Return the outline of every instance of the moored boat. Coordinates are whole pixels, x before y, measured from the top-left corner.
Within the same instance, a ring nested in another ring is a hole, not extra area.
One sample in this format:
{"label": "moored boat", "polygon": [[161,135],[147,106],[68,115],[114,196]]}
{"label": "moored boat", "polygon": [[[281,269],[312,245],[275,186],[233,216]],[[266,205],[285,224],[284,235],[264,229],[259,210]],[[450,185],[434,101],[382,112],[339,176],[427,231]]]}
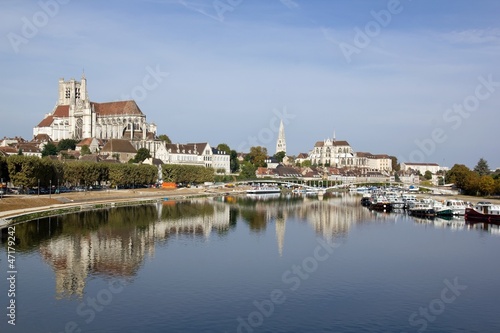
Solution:
{"label": "moored boat", "polygon": [[432,217],[436,216],[436,213],[433,207],[429,202],[422,201],[420,202],[416,202],[413,207],[409,208],[408,213],[413,216],[424,217]]}
{"label": "moored boat", "polygon": [[467,207],[467,204],[462,200],[454,199],[450,199],[445,201],[445,205],[444,205],[447,209],[451,209],[453,213],[453,215],[457,215],[461,216],[465,215],[465,211]]}
{"label": "moored boat", "polygon": [[482,222],[500,224],[500,206],[491,204],[490,202],[478,202],[474,207],[465,209],[465,220],[468,222]]}
{"label": "moored boat", "polygon": [[280,188],[273,186],[259,186],[255,187],[246,191],[247,194],[266,194],[277,193],[281,193],[281,192]]}

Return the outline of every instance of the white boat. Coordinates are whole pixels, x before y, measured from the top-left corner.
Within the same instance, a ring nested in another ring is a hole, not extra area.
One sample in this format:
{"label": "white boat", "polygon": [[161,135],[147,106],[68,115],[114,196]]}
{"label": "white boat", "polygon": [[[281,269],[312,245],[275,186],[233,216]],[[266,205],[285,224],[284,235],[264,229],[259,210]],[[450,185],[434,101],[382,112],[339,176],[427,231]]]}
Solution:
{"label": "white boat", "polygon": [[405,208],[407,209],[412,208],[415,204],[417,200],[415,195],[411,194],[404,193],[402,196],[402,200],[403,200],[405,204]]}
{"label": "white boat", "polygon": [[465,215],[465,209],[467,208],[467,204],[462,200],[454,199],[449,199],[445,201],[445,207],[452,210],[453,214],[453,215],[457,215],[461,216]]}
{"label": "white boat", "polygon": [[277,193],[281,193],[281,189],[275,186],[257,186],[246,191],[247,194],[264,194]]}
{"label": "white boat", "polygon": [[391,203],[393,208],[398,209],[404,209],[405,205],[405,203],[402,198],[397,195],[397,194],[393,192],[390,192],[386,194],[387,200]]}

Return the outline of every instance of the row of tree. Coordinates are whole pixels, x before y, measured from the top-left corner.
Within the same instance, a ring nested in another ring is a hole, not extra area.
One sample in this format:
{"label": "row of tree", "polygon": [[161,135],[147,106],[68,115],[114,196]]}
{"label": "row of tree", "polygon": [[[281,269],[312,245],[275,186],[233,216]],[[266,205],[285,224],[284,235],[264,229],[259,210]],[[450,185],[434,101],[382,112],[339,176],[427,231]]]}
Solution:
{"label": "row of tree", "polygon": [[6,158],[0,156],[0,177],[6,182],[10,181],[15,187],[30,188],[40,186],[44,187],[60,185],[75,186],[89,186],[104,183],[108,183],[114,186],[132,186],[142,184],[152,184],[156,182],[158,177],[158,170],[156,166],[137,164],[114,164],[90,162],[72,161],[63,162],[46,158],[41,158],[30,156],[13,155]]}
{"label": "row of tree", "polygon": [[445,182],[455,184],[464,194],[473,195],[481,195],[485,196],[490,195],[500,195],[500,172],[497,171],[493,173],[490,170],[486,161],[481,158],[473,170],[471,170],[466,166],[462,164],[456,164],[445,174]]}

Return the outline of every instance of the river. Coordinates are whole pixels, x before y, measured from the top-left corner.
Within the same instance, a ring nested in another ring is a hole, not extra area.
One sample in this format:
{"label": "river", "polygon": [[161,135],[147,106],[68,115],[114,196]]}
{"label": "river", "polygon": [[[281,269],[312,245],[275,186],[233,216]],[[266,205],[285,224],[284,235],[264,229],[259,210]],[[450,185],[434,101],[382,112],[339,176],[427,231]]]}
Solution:
{"label": "river", "polygon": [[3,312],[0,323],[0,332],[305,332],[500,332],[498,309],[500,302],[500,266],[497,257],[500,252],[500,233],[498,227],[487,225],[468,225],[460,218],[449,220],[422,220],[399,213],[373,213],[359,204],[360,197],[344,194],[321,199],[313,197],[248,198],[242,197],[211,198],[186,201],[160,201],[156,204],[115,208],[40,219],[3,229],[0,251],[1,268],[0,291]]}

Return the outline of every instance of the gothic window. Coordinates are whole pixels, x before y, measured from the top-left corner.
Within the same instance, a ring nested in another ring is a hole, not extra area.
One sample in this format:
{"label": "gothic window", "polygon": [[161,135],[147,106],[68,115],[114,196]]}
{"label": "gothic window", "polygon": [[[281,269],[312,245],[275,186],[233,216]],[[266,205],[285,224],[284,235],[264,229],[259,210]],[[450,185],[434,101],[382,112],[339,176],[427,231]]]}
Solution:
{"label": "gothic window", "polygon": [[76,99],[80,99],[80,88],[75,88],[75,95]]}
{"label": "gothic window", "polygon": [[70,98],[70,88],[66,88],[65,93],[65,98]]}
{"label": "gothic window", "polygon": [[83,122],[82,118],[77,118],[76,122],[75,131],[75,138],[78,139],[82,138]]}

